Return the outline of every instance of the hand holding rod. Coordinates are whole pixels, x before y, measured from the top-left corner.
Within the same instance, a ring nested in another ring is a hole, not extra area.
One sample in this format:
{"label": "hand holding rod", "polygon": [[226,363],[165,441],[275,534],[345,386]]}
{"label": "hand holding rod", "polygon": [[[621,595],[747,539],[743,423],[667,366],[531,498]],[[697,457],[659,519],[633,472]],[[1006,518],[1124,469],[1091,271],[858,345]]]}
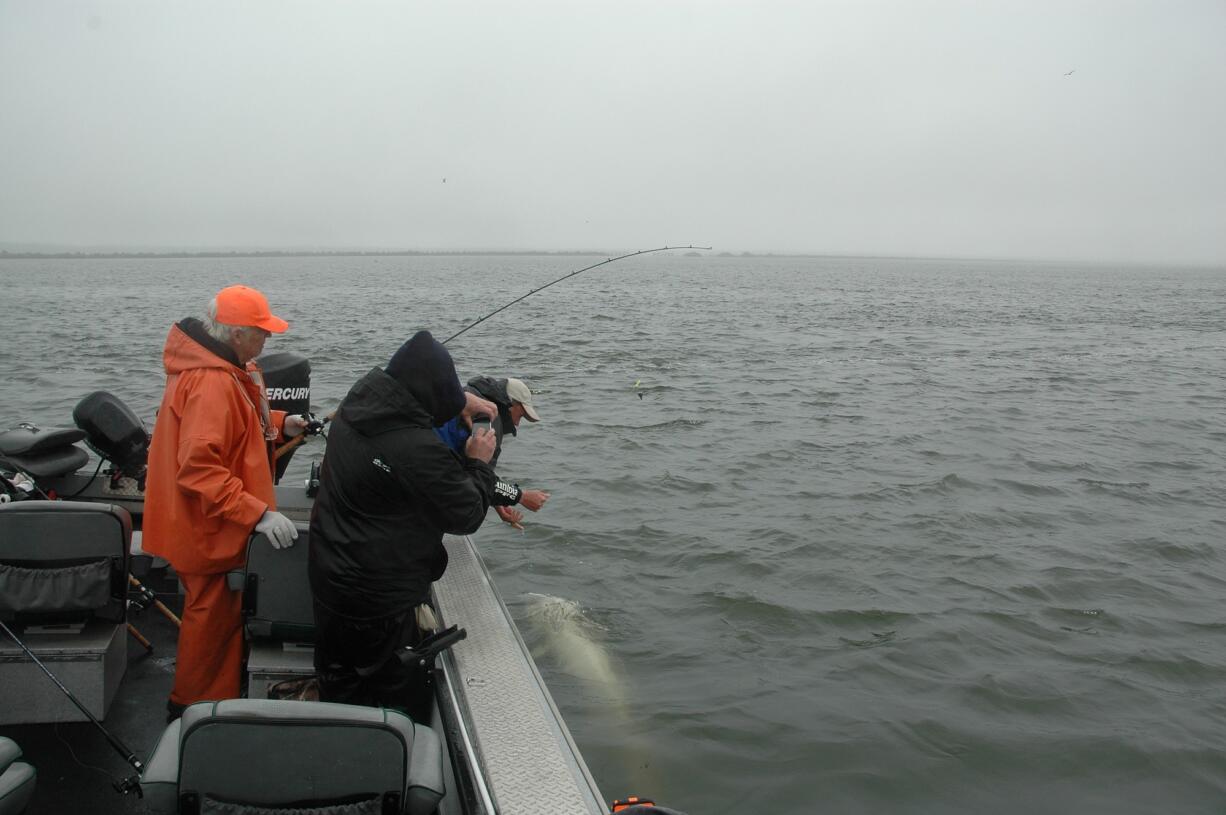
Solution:
{"label": "hand holding rod", "polygon": [[294,437],[284,444],[276,449],[274,456],[274,460],[278,460],[301,444],[310,436],[322,433],[324,426],[333,419],[336,411],[332,411],[321,420],[312,420],[308,425],[307,432]]}

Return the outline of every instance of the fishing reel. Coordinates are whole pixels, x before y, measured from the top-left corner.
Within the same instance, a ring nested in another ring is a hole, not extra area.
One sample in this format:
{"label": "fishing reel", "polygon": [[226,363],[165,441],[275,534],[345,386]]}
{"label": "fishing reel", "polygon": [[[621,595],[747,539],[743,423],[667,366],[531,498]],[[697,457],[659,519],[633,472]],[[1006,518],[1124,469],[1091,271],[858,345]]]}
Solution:
{"label": "fishing reel", "polygon": [[323,433],[327,423],[326,417],[322,419],[311,413],[307,413],[302,416],[308,421],[304,430],[304,435],[309,436],[319,435]]}
{"label": "fishing reel", "polygon": [[143,798],[143,790],[140,784],[140,775],[138,774],[119,779],[112,780],[112,788],[117,792],[123,795],[135,793],[138,798]]}
{"label": "fishing reel", "polygon": [[154,591],[147,586],[138,583],[129,587],[127,600],[129,609],[140,612],[145,610],[156,603],[157,597]]}

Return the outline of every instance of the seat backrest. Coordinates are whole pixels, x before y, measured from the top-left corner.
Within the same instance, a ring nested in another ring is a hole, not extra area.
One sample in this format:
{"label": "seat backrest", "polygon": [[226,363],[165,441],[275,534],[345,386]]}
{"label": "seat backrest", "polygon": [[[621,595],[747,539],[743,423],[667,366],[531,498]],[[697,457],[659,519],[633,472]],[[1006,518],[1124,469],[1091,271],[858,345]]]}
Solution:
{"label": "seat backrest", "polygon": [[180,728],[178,791],[180,811],[199,811],[208,799],[252,806],[325,806],[379,798],[379,811],[401,813],[409,785],[410,764],[415,744],[415,724],[407,717],[395,711],[349,705],[278,700],[236,699],[194,704],[184,711]]}
{"label": "seat backrest", "polygon": [[124,622],[126,612],[128,560],[132,526],[130,514],[121,507],[105,504],[63,501],[24,501],[0,505],[0,617],[24,623],[75,621],[97,617],[117,623]]}
{"label": "seat backrest", "polygon": [[308,570],[308,526],[299,522],[296,526],[299,536],[292,547],[277,550],[263,534],[253,535],[249,543],[244,577],[241,583],[245,625],[250,636],[257,639],[298,642],[314,642],[315,630]]}

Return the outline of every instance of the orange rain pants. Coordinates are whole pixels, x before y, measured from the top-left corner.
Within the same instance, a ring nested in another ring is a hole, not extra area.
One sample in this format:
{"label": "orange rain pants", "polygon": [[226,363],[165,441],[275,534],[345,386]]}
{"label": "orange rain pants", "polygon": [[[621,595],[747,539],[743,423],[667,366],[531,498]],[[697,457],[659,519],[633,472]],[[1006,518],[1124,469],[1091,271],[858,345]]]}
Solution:
{"label": "orange rain pants", "polygon": [[185,598],[178,644],[178,651],[174,685],[169,699],[176,704],[187,705],[200,701],[235,698],[239,697],[241,664],[244,646],[241,613],[241,594],[227,588],[226,573],[211,574],[178,574],[185,588]]}

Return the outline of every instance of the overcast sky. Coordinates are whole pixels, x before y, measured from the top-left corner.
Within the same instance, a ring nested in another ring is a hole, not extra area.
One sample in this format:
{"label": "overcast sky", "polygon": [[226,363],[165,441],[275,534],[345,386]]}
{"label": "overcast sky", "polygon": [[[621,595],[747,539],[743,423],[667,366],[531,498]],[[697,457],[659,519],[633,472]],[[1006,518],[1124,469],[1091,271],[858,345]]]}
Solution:
{"label": "overcast sky", "polygon": [[0,243],[165,248],[632,249],[691,242],[730,251],[1095,259],[1226,264],[1226,4],[1223,0],[928,2],[611,1],[175,2],[0,0]]}

